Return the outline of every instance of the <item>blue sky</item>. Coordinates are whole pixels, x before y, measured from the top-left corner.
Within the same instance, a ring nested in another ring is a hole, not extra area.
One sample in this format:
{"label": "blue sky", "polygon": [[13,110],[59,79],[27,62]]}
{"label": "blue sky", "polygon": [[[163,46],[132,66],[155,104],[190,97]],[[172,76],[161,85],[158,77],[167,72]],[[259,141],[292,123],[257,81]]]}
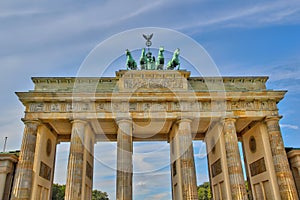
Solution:
{"label": "blue sky", "polygon": [[[202,1],[198,0],[176,1],[167,0],[153,1],[117,1],[113,0],[73,1],[69,0],[53,1],[27,1],[1,0],[0,5],[0,65],[1,69],[0,90],[1,94],[0,103],[1,112],[0,117],[0,147],[2,148],[5,136],[8,136],[7,150],[20,149],[23,125],[20,119],[23,115],[23,107],[13,92],[18,91],[27,91],[34,88],[30,78],[34,76],[76,76],[81,64],[90,51],[97,45],[110,36],[129,29],[143,27],[157,27],[173,29],[189,36],[202,45],[210,55],[216,64],[221,74],[225,76],[240,75],[266,75],[270,77],[267,85],[269,89],[288,90],[286,96],[279,105],[279,111],[283,118],[280,122],[285,146],[300,147],[300,138],[299,133],[300,123],[298,115],[300,111],[299,103],[300,91],[300,2],[296,0],[278,1]],[[142,153],[135,156],[134,165],[136,170],[147,168],[150,173],[141,173],[134,175],[134,199],[170,199],[170,180],[169,167],[164,165],[164,155],[169,156],[168,150],[162,148],[160,153],[161,159],[155,159],[150,153],[146,156]],[[115,199],[115,172],[111,168],[101,164],[103,160],[111,166],[115,165],[115,152],[102,153],[106,149],[113,149],[113,144],[98,144],[95,149],[99,159],[95,158],[95,168],[94,187],[108,192],[111,198]],[[196,141],[195,146],[196,162],[198,184],[207,180],[206,162],[202,143]],[[68,145],[61,143],[58,147],[57,168],[66,169],[66,159],[68,155]],[[150,149],[154,147],[167,145],[163,143],[136,143],[134,147],[137,153],[143,149]],[[55,181],[65,183],[65,170],[56,170]]]}

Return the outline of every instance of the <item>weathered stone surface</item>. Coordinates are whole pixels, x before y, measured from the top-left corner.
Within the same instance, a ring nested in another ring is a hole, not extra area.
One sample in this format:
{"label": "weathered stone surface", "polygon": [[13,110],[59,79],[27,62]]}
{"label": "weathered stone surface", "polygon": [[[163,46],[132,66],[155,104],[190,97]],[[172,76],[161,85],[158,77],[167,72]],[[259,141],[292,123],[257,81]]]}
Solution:
{"label": "weathered stone surface", "polygon": [[297,191],[296,188],[294,180],[291,172],[286,153],[284,146],[280,129],[279,125],[279,121],[280,117],[276,116],[268,116],[265,121],[267,125],[269,136],[270,145],[273,158],[273,161],[276,175],[279,188],[280,195],[282,199],[291,200],[291,199],[295,200],[298,199]]}
{"label": "weathered stone surface", "polygon": [[178,133],[180,140],[180,144],[179,148],[183,151],[180,158],[179,158],[181,162],[181,171],[183,179],[183,199],[187,199],[192,200],[192,199],[197,200],[198,198],[196,178],[196,173],[195,168],[194,157],[191,128],[191,121],[186,119],[181,119],[178,123]]}
{"label": "weathered stone surface", "polygon": [[[140,70],[132,71],[120,70],[115,77],[32,78],[35,85],[34,90],[27,92],[18,92],[17,95],[26,108],[24,119],[28,120],[39,119],[48,134],[53,136],[52,143],[64,141],[71,142],[68,171],[66,199],[91,199],[93,172],[93,144],[98,141],[117,141],[117,181],[116,195],[117,199],[132,200],[132,141],[170,141],[173,197],[181,199],[197,199],[196,179],[192,140],[203,140],[208,135],[209,152],[212,187],[215,199],[246,199],[246,193],[240,159],[237,137],[243,138],[251,129],[255,124],[263,122],[266,116],[278,116],[277,103],[283,98],[286,91],[273,91],[266,88],[267,77],[190,77],[190,72],[183,70],[162,70],[158,71],[146,70]],[[256,182],[250,185],[258,191],[255,198],[281,199],[278,190],[271,194],[271,188],[280,188],[281,196],[294,198],[291,176],[288,172],[288,166],[284,160],[286,155],[282,153],[283,145],[278,123],[267,121],[271,145],[262,143],[268,146],[261,151],[258,146],[246,153],[248,157],[258,153],[246,166],[263,166],[262,162],[255,162],[263,156],[265,163],[265,168],[249,171],[251,181]],[[53,153],[45,160],[40,160],[41,155],[47,156],[46,152],[35,152],[35,137],[37,130],[32,126],[26,126],[21,151],[20,169],[18,173],[15,189],[16,199],[44,198],[43,194],[51,189],[53,169],[53,162],[47,162],[54,159]],[[33,170],[39,171],[35,176],[44,180],[32,184],[32,174]],[[225,116],[230,116],[235,119],[225,119],[224,128],[220,122]],[[48,181],[40,190],[38,184],[44,181]],[[253,135],[262,133],[267,135],[267,131],[260,130]],[[38,145],[42,151],[48,151],[45,144],[45,148]],[[32,189],[35,196],[30,198]],[[249,144],[248,136],[244,140]],[[259,145],[264,140],[260,137]],[[274,171],[278,178],[277,182]]]}
{"label": "weathered stone surface", "polygon": [[82,200],[83,198],[83,194],[82,189],[86,187],[82,183],[83,176],[84,146],[84,137],[86,122],[80,120],[76,120],[72,122],[73,126],[72,127],[72,132],[70,144],[70,150],[68,166],[68,172],[66,188],[65,199],[68,200]]}
{"label": "weathered stone surface", "polygon": [[0,199],[5,200],[9,200],[9,198],[11,191],[13,182],[13,178],[15,170],[15,165],[18,161],[18,152],[1,152],[0,155]]}
{"label": "weathered stone surface", "polygon": [[154,89],[167,88],[175,90],[209,91],[217,90],[218,91],[265,91],[266,89],[265,83],[269,77],[189,77],[191,73],[183,70],[173,71],[174,70],[159,71],[153,70],[131,71],[121,70],[115,73],[118,75],[115,77],[103,77],[99,78],[93,77],[36,77],[32,78],[35,85],[34,91],[38,92],[110,92],[117,90],[127,90],[140,88],[153,90]]}
{"label": "weathered stone surface", "polygon": [[225,118],[224,121],[224,126],[223,130],[225,143],[226,157],[228,170],[232,199],[237,200],[246,200],[248,199],[244,180],[241,162],[241,160],[238,147],[238,143],[235,126],[235,119],[231,118]]}
{"label": "weathered stone surface", "polygon": [[292,169],[292,173],[295,180],[296,187],[299,195],[300,193],[300,149],[292,148],[293,149],[288,149],[287,154],[291,169]]}
{"label": "weathered stone surface", "polygon": [[10,199],[16,200],[20,199],[25,200],[30,200],[32,192],[33,172],[34,157],[36,144],[36,137],[38,129],[39,123],[38,121],[25,121],[25,127],[20,154],[17,170],[16,174],[12,193],[12,198]]}
{"label": "weathered stone surface", "polygon": [[121,119],[117,121],[118,125],[117,148],[117,165],[116,196],[117,200],[132,200],[132,178],[133,174],[132,157],[133,148],[132,139],[132,122],[128,119]]}

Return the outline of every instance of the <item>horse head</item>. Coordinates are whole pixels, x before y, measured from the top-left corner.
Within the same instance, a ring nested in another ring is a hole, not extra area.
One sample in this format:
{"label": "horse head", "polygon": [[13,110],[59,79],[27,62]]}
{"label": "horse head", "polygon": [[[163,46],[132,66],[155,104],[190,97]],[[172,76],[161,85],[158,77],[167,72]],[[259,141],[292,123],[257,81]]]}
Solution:
{"label": "horse head", "polygon": [[177,57],[178,57],[180,53],[180,49],[178,48],[177,48],[174,53],[174,56]]}
{"label": "horse head", "polygon": [[129,50],[127,48],[125,52],[126,56],[131,56],[131,54]]}
{"label": "horse head", "polygon": [[164,51],[164,48],[162,47],[160,47],[159,49],[159,53],[161,56]]}
{"label": "horse head", "polygon": [[144,57],[145,55],[145,48],[142,49],[141,57]]}

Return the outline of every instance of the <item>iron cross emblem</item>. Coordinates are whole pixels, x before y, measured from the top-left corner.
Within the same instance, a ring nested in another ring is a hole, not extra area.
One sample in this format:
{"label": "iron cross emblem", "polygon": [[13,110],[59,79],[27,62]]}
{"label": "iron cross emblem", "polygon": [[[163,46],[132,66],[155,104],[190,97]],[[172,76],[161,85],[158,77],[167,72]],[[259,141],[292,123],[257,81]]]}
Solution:
{"label": "iron cross emblem", "polygon": [[153,35],[153,33],[149,35],[143,34],[143,36],[146,40],[146,43],[145,43],[147,47],[149,47],[153,44],[152,43],[150,40],[152,39]]}

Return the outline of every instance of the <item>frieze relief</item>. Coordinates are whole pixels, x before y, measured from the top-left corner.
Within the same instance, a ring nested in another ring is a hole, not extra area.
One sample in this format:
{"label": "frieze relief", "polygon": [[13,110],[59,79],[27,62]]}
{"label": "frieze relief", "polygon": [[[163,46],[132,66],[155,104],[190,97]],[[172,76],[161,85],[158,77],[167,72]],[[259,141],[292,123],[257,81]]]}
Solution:
{"label": "frieze relief", "polygon": [[142,79],[125,79],[124,82],[124,88],[127,89],[149,88],[162,88],[177,89],[181,89],[185,88],[182,86],[184,85],[183,80],[182,78],[162,79],[164,78],[147,78],[149,77]]}
{"label": "frieze relief", "polygon": [[135,112],[140,112],[151,111],[155,112],[166,111],[170,112],[187,111],[211,112],[226,111],[235,111],[239,110],[252,111],[277,111],[277,106],[275,101],[259,101],[256,100],[252,101],[212,101],[203,101],[199,102],[195,101],[164,102],[129,102],[125,101],[111,102],[71,102],[67,103],[63,102],[43,103],[33,103],[29,104],[27,112],[128,112],[126,111]]}
{"label": "frieze relief", "polygon": [[42,163],[41,161],[40,166],[39,176],[49,181],[50,181],[51,177],[51,171],[52,171],[51,167],[50,167],[46,164],[43,162]]}
{"label": "frieze relief", "polygon": [[[229,110],[255,110],[253,111],[262,110],[277,110],[277,106],[275,101],[261,101],[256,100],[252,101],[231,101],[231,103],[229,103],[230,109],[226,109]],[[228,101],[227,104],[228,106]]]}
{"label": "frieze relief", "polygon": [[198,110],[199,112],[200,108],[200,102],[192,101],[194,102],[187,102],[189,110],[194,111]]}
{"label": "frieze relief", "polygon": [[243,101],[232,101],[231,105],[231,109],[234,110],[243,110],[245,108],[244,103]]}
{"label": "frieze relief", "polygon": [[34,103],[30,104],[30,111],[33,112],[44,112],[44,103]]}
{"label": "frieze relief", "polygon": [[57,103],[52,103],[50,106],[50,111],[53,112],[57,112],[61,111],[61,104]]}
{"label": "frieze relief", "polygon": [[165,103],[159,102],[161,103],[152,103],[151,111],[166,111],[167,109],[167,104]]}
{"label": "frieze relief", "polygon": [[66,110],[67,112],[71,112],[76,110],[76,108],[75,104],[71,103],[67,103]]}
{"label": "frieze relief", "polygon": [[254,176],[262,173],[266,171],[265,161],[263,157],[254,162],[249,165],[250,169],[250,172],[251,176]]}
{"label": "frieze relief", "polygon": [[248,110],[254,110],[255,109],[254,102],[255,101],[246,101],[245,104],[245,109]]}
{"label": "frieze relief", "polygon": [[227,106],[226,102],[222,101],[214,101],[211,103],[211,107],[212,111],[225,111],[227,110],[226,106]]}
{"label": "frieze relief", "polygon": [[119,88],[121,90],[149,89],[154,89],[159,88],[157,89],[183,90],[187,90],[188,88],[187,83],[187,79],[185,79],[189,76],[189,72],[184,72],[170,71],[162,73],[160,72],[154,73],[150,73],[146,71],[145,72],[141,71],[140,73],[130,71],[128,72],[120,72],[118,75],[120,78],[118,82]]}
{"label": "frieze relief", "polygon": [[207,101],[203,101],[205,102],[200,102],[200,105],[201,111],[211,111],[211,102]]}
{"label": "frieze relief", "polygon": [[111,104],[112,108],[112,111],[115,112],[124,112],[125,111],[123,107],[122,103],[113,103]]}
{"label": "frieze relief", "polygon": [[166,73],[168,74],[160,73],[154,73],[156,74],[150,73],[124,73],[122,76],[122,78],[127,78],[125,79],[132,78],[143,78],[141,79],[148,78],[155,78],[153,79],[162,78],[182,78],[181,74],[179,73]]}
{"label": "frieze relief", "polygon": [[171,110],[174,111],[180,111],[181,110],[180,105],[180,103],[178,102],[172,102],[171,105]]}
{"label": "frieze relief", "polygon": [[138,110],[138,106],[137,108],[138,104],[139,103],[129,103],[129,111],[134,111]]}
{"label": "frieze relief", "polygon": [[97,112],[111,112],[111,102],[103,102],[99,103],[96,103],[95,106]]}
{"label": "frieze relief", "polygon": [[222,171],[221,159],[218,159],[218,160],[214,162],[211,166],[211,170],[212,176],[213,178],[223,172]]}

